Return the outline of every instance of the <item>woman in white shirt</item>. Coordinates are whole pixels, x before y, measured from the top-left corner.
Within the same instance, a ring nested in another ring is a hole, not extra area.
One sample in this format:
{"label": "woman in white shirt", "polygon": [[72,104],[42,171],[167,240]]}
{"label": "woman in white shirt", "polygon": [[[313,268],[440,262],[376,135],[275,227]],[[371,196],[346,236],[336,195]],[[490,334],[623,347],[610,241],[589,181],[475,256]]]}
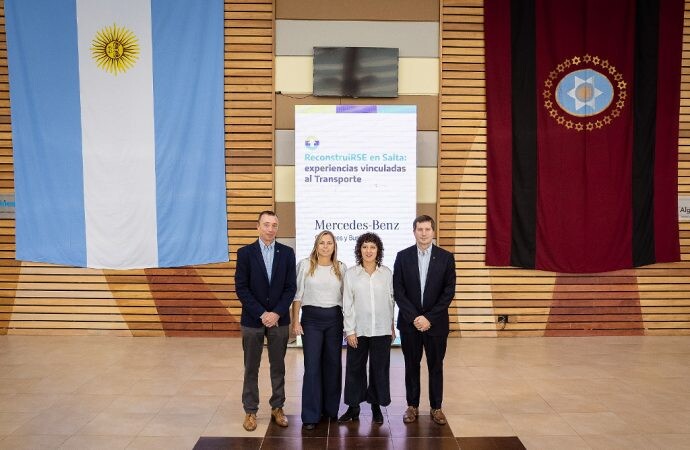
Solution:
{"label": "woman in white shirt", "polygon": [[[292,322],[295,333],[302,336],[304,359],[304,372],[302,394],[302,422],[305,429],[312,430],[323,416],[336,419],[340,402],[342,371],[341,360],[343,328],[342,301],[343,276],[346,269],[345,265],[337,259],[337,246],[334,234],[326,230],[317,235],[309,258],[302,259],[297,266],[297,292],[293,303]],[[302,313],[300,320],[300,306]]]}
{"label": "woman in white shirt", "polygon": [[[395,338],[394,317],[394,301],[391,269],[381,264],[383,256],[383,243],[376,233],[365,233],[358,238],[355,251],[357,265],[351,268],[345,273],[344,282],[343,304],[344,326],[348,341],[344,399],[349,409],[339,418],[339,422],[358,421],[361,401],[367,401],[371,406],[374,423],[383,424],[383,417],[380,407],[389,405],[391,401],[389,376],[391,341]],[[367,381],[367,358],[369,362],[369,373]]]}

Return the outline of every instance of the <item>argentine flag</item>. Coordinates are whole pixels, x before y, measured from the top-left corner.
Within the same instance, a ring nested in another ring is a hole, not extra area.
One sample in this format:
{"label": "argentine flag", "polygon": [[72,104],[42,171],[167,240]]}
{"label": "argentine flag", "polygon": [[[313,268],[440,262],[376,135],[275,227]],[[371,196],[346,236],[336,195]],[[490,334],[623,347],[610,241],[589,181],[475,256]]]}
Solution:
{"label": "argentine flag", "polygon": [[228,261],[224,144],[224,11],[223,0],[5,0],[14,156],[16,213],[16,259],[84,267],[125,269],[203,264]]}

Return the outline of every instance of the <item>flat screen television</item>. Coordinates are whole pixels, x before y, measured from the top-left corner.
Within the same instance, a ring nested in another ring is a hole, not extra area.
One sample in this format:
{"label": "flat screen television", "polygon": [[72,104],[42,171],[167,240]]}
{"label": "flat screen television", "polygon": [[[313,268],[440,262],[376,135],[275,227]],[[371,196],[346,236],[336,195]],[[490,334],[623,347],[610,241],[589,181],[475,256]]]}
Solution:
{"label": "flat screen television", "polygon": [[357,47],[314,47],[313,64],[313,96],[364,97],[376,97],[393,98],[398,96],[398,64],[399,50],[395,48]]}

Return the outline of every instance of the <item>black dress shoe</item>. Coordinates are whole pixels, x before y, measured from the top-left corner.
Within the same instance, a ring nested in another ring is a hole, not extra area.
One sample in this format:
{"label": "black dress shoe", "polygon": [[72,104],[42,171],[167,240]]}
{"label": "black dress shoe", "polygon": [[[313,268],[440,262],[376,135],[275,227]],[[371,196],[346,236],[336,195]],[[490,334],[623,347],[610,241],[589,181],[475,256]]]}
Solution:
{"label": "black dress shoe", "polygon": [[343,423],[351,421],[355,421],[359,419],[359,416],[360,410],[359,406],[353,407],[354,406],[349,406],[347,410],[338,420],[339,423]]}
{"label": "black dress shoe", "polygon": [[383,424],[384,421],[382,413],[380,406],[376,404],[372,404],[371,407],[373,417],[372,419],[374,423],[379,424]]}
{"label": "black dress shoe", "polygon": [[310,431],[315,429],[316,425],[317,424],[311,423],[305,423],[304,425],[303,423],[303,428],[306,430]]}

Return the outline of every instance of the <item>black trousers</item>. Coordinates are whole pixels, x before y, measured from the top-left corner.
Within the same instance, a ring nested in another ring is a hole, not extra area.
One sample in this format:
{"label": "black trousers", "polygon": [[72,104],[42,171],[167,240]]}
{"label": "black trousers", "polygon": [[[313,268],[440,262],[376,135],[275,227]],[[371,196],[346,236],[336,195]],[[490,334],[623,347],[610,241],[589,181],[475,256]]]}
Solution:
{"label": "black trousers", "polygon": [[[389,405],[391,401],[390,394],[390,363],[391,335],[368,337],[362,336],[358,337],[358,345],[357,349],[347,346],[346,371],[344,401],[349,406],[358,406],[362,401],[383,406]],[[367,384],[367,358],[369,362],[369,379]]]}
{"label": "black trousers", "polygon": [[304,358],[304,372],[302,394],[302,408],[301,417],[303,423],[318,423],[323,415],[330,417],[337,417],[340,402],[342,385],[342,366],[341,361],[343,329],[343,316],[341,307],[322,308],[311,306],[302,306],[301,324],[304,332],[302,337]]}
{"label": "black trousers", "polygon": [[447,346],[447,335],[439,336],[433,336],[422,332],[414,331],[412,332],[401,332],[401,345],[405,362],[405,374],[406,396],[408,405],[418,407],[420,402],[420,365],[423,352],[426,353],[428,373],[430,408],[435,409],[441,408],[443,396],[443,363]]}

